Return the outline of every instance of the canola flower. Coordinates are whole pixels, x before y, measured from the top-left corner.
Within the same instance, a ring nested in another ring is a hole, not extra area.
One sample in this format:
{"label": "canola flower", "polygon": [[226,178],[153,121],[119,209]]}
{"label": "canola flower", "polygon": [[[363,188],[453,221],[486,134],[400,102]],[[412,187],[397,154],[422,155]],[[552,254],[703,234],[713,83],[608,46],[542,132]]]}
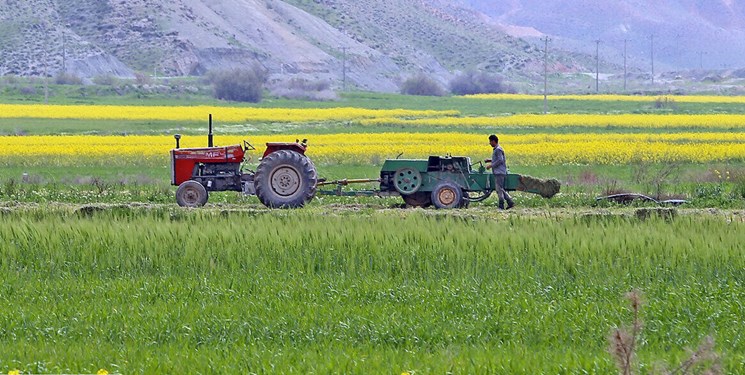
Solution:
{"label": "canola flower", "polygon": [[453,116],[458,115],[459,111],[411,110],[400,109],[386,110],[378,110],[346,107],[342,108],[306,108],[302,109],[286,108],[221,107],[209,106],[125,106],[103,105],[88,106],[82,105],[22,105],[0,104],[0,118],[35,118],[58,119],[103,120],[156,120],[179,121],[204,121],[210,112],[221,122],[303,122],[338,121],[348,121],[368,118],[385,117],[408,117]]}
{"label": "canola flower", "polygon": [[[508,154],[511,165],[607,164],[625,164],[643,162],[684,162],[745,161],[745,133],[606,134],[543,134],[507,135],[500,136],[500,141]],[[310,144],[307,154],[318,164],[350,164],[378,163],[401,154],[404,159],[446,154],[469,156],[477,160],[489,157],[491,151],[484,135],[452,132],[441,133],[367,133],[287,136],[267,135],[248,137],[258,150],[249,153],[255,162],[262,154],[265,142],[280,141],[292,141],[296,138],[309,138]],[[107,136],[75,135],[71,136],[0,136],[0,163],[19,163],[57,166],[93,163],[120,164],[124,165],[141,163],[166,166],[169,162],[169,152],[176,144],[171,136]],[[187,136],[181,139],[181,147],[205,147],[205,137]],[[216,136],[215,145],[242,144],[243,136]]]}
{"label": "canola flower", "polygon": [[376,118],[359,120],[360,124],[370,126],[429,126],[452,127],[495,127],[518,128],[522,127],[545,128],[578,127],[603,128],[637,128],[660,129],[671,128],[694,129],[745,129],[745,115],[735,114],[719,114],[709,115],[701,114],[687,115],[667,114],[663,115],[647,114],[550,114],[546,115],[526,114],[517,115],[494,117],[441,117],[410,119],[396,118]]}
{"label": "canola flower", "polygon": [[[629,102],[654,102],[658,100],[664,100],[682,103],[724,103],[745,104],[745,96],[727,96],[705,95],[659,95],[655,96],[627,95],[598,94],[600,95],[549,95],[548,100],[604,101]],[[476,94],[474,95],[466,95],[465,98],[496,100],[544,100],[543,95],[525,94]]]}

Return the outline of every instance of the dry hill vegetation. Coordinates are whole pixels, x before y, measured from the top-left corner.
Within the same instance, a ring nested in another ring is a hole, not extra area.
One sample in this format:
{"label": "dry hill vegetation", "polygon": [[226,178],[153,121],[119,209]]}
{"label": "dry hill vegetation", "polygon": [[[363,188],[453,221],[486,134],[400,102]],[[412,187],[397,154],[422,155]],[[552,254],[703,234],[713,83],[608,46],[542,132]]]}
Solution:
{"label": "dry hill vegetation", "polygon": [[[137,71],[160,76],[201,75],[209,71],[257,63],[264,67],[270,76],[283,79],[297,78],[341,82],[343,75],[352,87],[376,91],[397,91],[402,80],[416,73],[424,72],[444,84],[458,71],[477,69],[503,74],[514,79],[535,79],[542,66],[542,53],[534,45],[505,34],[479,15],[438,0],[416,1],[388,0],[369,2],[318,0],[269,0],[252,2],[189,0],[166,1],[32,0],[26,1],[0,0],[2,55],[0,74],[27,76],[54,75],[63,71],[82,77],[91,77],[110,74],[121,77],[132,77]],[[563,65],[581,70],[582,60],[563,55],[554,57]]]}

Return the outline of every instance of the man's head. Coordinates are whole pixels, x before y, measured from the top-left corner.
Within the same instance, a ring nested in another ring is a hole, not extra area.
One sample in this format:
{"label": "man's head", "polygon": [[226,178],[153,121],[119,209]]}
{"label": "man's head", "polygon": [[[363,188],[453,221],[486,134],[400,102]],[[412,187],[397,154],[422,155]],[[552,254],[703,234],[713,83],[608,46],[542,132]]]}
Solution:
{"label": "man's head", "polygon": [[493,134],[489,136],[489,140],[490,144],[492,147],[496,147],[498,144],[498,137],[495,135]]}

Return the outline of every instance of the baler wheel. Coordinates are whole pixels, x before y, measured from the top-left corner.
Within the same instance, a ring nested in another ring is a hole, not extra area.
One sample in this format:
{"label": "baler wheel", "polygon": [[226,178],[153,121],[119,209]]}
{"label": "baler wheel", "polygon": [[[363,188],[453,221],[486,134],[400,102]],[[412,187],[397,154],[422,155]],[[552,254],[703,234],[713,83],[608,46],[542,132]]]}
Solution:
{"label": "baler wheel", "polygon": [[176,192],[176,200],[179,206],[184,207],[200,207],[205,205],[208,200],[208,192],[202,184],[193,180],[189,180],[180,184]]}
{"label": "baler wheel", "polygon": [[402,195],[404,202],[408,205],[414,207],[422,207],[422,208],[430,206],[432,203],[430,193],[426,192],[418,192],[406,195]]}
{"label": "baler wheel", "polygon": [[463,191],[458,185],[450,181],[443,181],[437,184],[431,194],[431,200],[435,207],[439,209],[458,208],[462,206],[463,202]]}
{"label": "baler wheel", "polygon": [[296,208],[301,207],[312,200],[316,192],[317,176],[315,166],[306,156],[291,150],[278,150],[264,157],[257,169],[254,178],[257,197],[265,206],[273,208]]}
{"label": "baler wheel", "polygon": [[463,196],[462,201],[460,207],[461,208],[468,208],[470,204],[471,201],[469,197],[470,197],[468,192],[464,190],[463,192],[462,190]]}
{"label": "baler wheel", "polygon": [[395,171],[394,178],[394,187],[402,195],[414,194],[422,185],[422,174],[417,170],[410,167],[404,167]]}

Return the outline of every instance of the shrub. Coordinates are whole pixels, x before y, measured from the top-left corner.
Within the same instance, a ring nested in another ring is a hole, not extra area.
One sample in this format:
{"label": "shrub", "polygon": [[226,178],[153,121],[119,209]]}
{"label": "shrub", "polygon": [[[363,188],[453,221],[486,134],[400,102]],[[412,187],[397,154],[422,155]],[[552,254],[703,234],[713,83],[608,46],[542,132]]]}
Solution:
{"label": "shrub", "polygon": [[330,101],[338,99],[335,92],[330,89],[330,84],[326,81],[321,80],[313,81],[301,78],[295,78],[277,85],[272,90],[272,95],[288,99],[293,99],[315,101]]}
{"label": "shrub", "polygon": [[55,83],[59,85],[82,85],[82,79],[76,75],[71,73],[63,72],[59,72],[55,77]]}
{"label": "shrub", "polygon": [[669,186],[677,185],[679,180],[681,166],[681,162],[672,162],[663,164],[658,167],[654,167],[647,163],[639,163],[635,165],[632,173],[634,181],[642,186],[645,191],[656,199],[661,199],[667,194],[666,191]]}
{"label": "shrub", "polygon": [[665,97],[659,97],[655,100],[654,104],[654,108],[659,109],[668,109],[677,110],[678,108],[676,103],[675,100],[667,96],[663,96]]}
{"label": "shrub", "polygon": [[433,79],[423,74],[419,74],[408,79],[402,84],[401,93],[407,95],[432,96],[441,96],[445,95],[445,90]]}
{"label": "shrub", "polygon": [[484,94],[499,93],[514,93],[516,90],[511,86],[504,83],[502,76],[490,74],[483,72],[470,71],[461,74],[452,79],[449,84],[450,90],[453,94],[460,95]]}
{"label": "shrub", "polygon": [[[633,290],[625,295],[630,304],[629,310],[632,318],[631,324],[613,328],[609,337],[609,344],[608,351],[611,355],[621,375],[629,375],[637,373],[640,366],[637,359],[637,354],[640,345],[644,343],[640,338],[643,328],[643,322],[641,316],[641,309],[643,305],[643,299],[640,291]],[[713,336],[706,336],[696,350],[687,349],[688,357],[672,368],[664,362],[658,362],[655,366],[661,374],[722,374],[721,355],[715,351],[715,344]],[[670,213],[675,211],[661,211]]]}
{"label": "shrub", "polygon": [[245,102],[257,102],[261,101],[263,88],[265,81],[265,72],[258,65],[248,69],[240,68],[215,72],[210,74],[210,80],[214,87],[214,97],[218,99],[225,100]]}
{"label": "shrub", "polygon": [[20,81],[18,76],[11,74],[3,77],[5,81],[5,83],[10,84],[15,84],[19,82]]}
{"label": "shrub", "polygon": [[733,190],[733,196],[736,198],[745,199],[745,177],[740,177],[735,180]]}
{"label": "shrub", "polygon": [[35,95],[36,93],[36,88],[32,86],[24,86],[19,88],[19,93],[23,95]]}
{"label": "shrub", "polygon": [[107,74],[103,75],[94,76],[93,81],[96,85],[109,86],[114,86],[118,84],[118,79],[114,76],[111,74]]}
{"label": "shrub", "polygon": [[281,98],[295,100],[318,101],[318,102],[325,101],[334,101],[338,99],[338,97],[335,92],[330,90],[318,91],[307,91],[299,89],[294,89],[282,87],[272,90],[272,95]]}
{"label": "shrub", "polygon": [[321,80],[313,81],[301,78],[293,78],[288,82],[287,87],[293,89],[297,89],[307,91],[322,91],[330,89],[330,84],[326,81]]}
{"label": "shrub", "polygon": [[137,85],[144,85],[151,84],[152,80],[150,76],[142,72],[136,72],[134,73],[135,77],[135,81]]}

